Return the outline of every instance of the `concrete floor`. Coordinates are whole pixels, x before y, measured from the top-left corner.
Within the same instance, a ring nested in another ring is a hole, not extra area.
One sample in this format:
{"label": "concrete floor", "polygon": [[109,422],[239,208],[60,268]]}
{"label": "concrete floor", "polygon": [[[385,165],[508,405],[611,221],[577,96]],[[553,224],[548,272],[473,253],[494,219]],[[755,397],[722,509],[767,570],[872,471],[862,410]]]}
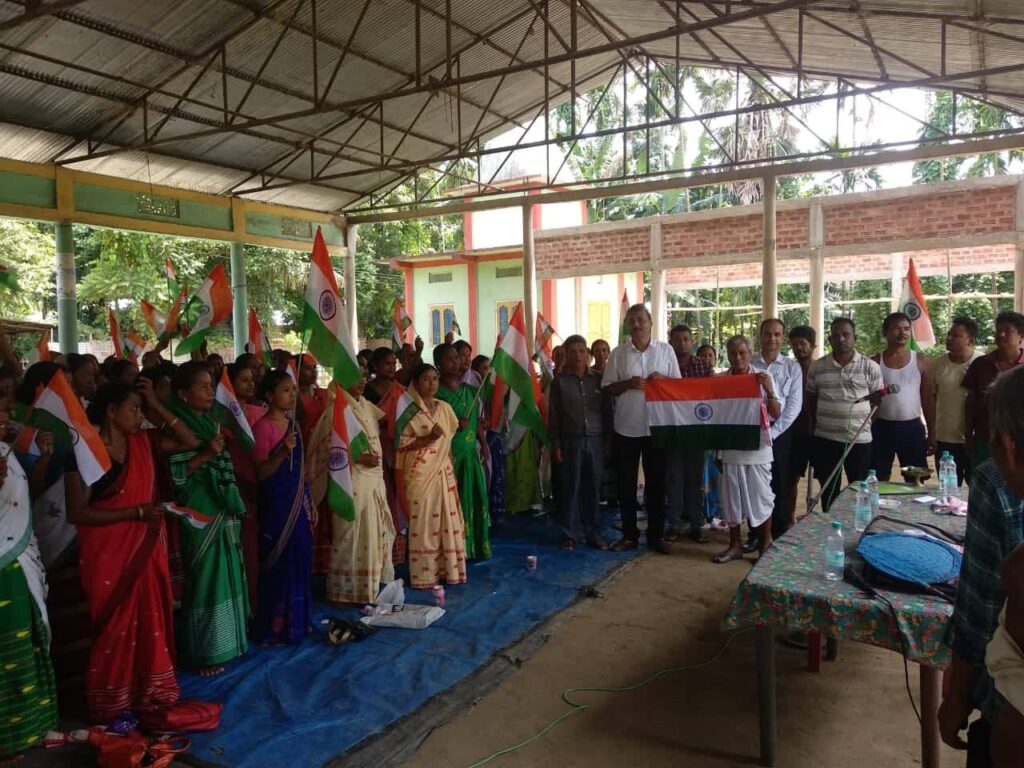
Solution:
{"label": "concrete floor", "polygon": [[[734,591],[753,561],[714,565],[708,558],[725,546],[726,533],[713,531],[709,544],[679,543],[671,556],[647,555],[624,567],[604,589],[606,598],[586,601],[569,610],[547,644],[498,688],[481,698],[470,710],[433,732],[405,767],[470,766],[499,750],[529,738],[569,707],[561,701],[562,690],[574,686],[624,686],[638,682],[661,668],[696,664],[711,658],[723,645],[720,623]],[[691,768],[757,765],[758,733],[753,633],[738,635],[720,660],[703,668],[664,676],[634,693],[578,693],[576,699],[590,708],[568,718],[527,747],[487,763],[496,766],[684,766]],[[904,666],[899,654],[848,642],[842,645],[839,662],[824,664],[820,676],[806,672],[804,652],[778,645],[779,768],[881,768],[920,765],[919,728],[904,687]],[[943,754],[943,766],[962,766],[963,756],[947,749]],[[910,665],[911,690],[918,701],[917,667]]]}

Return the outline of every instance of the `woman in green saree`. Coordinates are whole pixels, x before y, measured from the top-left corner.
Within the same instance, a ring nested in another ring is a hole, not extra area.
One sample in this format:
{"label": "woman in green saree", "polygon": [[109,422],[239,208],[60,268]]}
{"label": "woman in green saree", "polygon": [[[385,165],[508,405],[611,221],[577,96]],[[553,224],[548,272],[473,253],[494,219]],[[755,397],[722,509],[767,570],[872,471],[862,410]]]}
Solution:
{"label": "woman in green saree", "polygon": [[0,442],[0,766],[14,761],[21,752],[37,745],[42,737],[57,724],[56,686],[49,653],[50,638],[45,599],[46,577],[31,523],[31,510],[26,474],[7,445]]}
{"label": "woman in green saree", "polygon": [[459,382],[459,357],[454,347],[448,344],[441,344],[434,349],[434,360],[440,374],[440,384],[436,397],[450,406],[458,419],[459,430],[452,439],[452,455],[464,520],[467,559],[486,559],[492,555],[489,537],[489,517],[488,494],[483,467],[488,458],[486,435],[480,423],[480,405],[475,386]]}
{"label": "woman in green saree", "polygon": [[186,575],[186,584],[177,629],[177,643],[180,664],[195,667],[202,675],[216,675],[223,671],[222,664],[247,651],[246,624],[250,610],[241,546],[240,528],[245,509],[236,485],[233,465],[226,450],[220,423],[210,415],[215,395],[207,365],[192,360],[179,367],[175,377],[175,393],[167,405],[172,414],[190,428],[200,447],[168,452],[177,504],[212,517],[214,521],[199,529],[184,522],[180,525],[182,558]]}

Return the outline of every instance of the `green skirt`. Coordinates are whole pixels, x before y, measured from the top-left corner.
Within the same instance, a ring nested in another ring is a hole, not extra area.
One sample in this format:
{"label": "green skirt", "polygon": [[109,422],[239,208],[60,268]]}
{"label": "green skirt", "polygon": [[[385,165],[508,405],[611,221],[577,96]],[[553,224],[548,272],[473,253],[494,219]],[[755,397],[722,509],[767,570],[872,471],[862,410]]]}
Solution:
{"label": "green skirt", "polygon": [[452,447],[453,463],[464,520],[467,559],[488,559],[492,554],[489,536],[489,502],[486,482],[481,461],[476,446],[476,434],[469,429],[457,433],[453,440]]}
{"label": "green skirt", "polygon": [[0,758],[11,756],[36,745],[48,731],[56,728],[58,719],[55,679],[45,639],[45,630],[40,613],[30,593],[20,564],[15,560],[0,571]]}
{"label": "green skirt", "polygon": [[512,452],[505,455],[505,501],[506,511],[511,514],[518,514],[528,512],[541,501],[538,469],[539,455],[533,435],[527,434]]}

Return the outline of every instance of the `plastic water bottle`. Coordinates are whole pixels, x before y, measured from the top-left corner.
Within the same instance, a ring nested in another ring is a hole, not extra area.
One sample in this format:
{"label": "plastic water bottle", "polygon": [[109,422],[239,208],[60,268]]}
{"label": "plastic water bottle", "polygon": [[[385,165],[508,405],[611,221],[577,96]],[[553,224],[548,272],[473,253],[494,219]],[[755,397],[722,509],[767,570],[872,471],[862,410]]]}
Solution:
{"label": "plastic water bottle", "polygon": [[859,532],[864,531],[872,519],[871,502],[869,487],[867,481],[861,481],[857,492],[855,505],[854,520],[854,524],[855,530]]}
{"label": "plastic water bottle", "polygon": [[833,521],[832,528],[826,541],[825,550],[825,578],[830,581],[842,581],[845,563],[845,554],[844,541],[842,533],[842,524],[838,521]]}
{"label": "plastic water bottle", "polygon": [[866,481],[868,487],[871,515],[871,519],[878,515],[880,506],[879,482],[875,470],[870,470]]}
{"label": "plastic water bottle", "polygon": [[948,504],[955,495],[957,486],[957,468],[954,460],[950,452],[946,451],[941,457],[939,467],[940,494],[942,502]]}

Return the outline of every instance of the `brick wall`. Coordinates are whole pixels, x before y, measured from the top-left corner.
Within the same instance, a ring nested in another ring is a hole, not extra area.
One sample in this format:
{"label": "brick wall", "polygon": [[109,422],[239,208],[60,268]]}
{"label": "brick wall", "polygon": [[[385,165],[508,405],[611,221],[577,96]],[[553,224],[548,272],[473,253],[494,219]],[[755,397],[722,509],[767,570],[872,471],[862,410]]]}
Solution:
{"label": "brick wall", "polygon": [[1003,186],[958,192],[942,193],[869,203],[860,202],[848,205],[829,205],[825,210],[825,246],[836,246],[862,243],[976,235],[1006,232],[1013,229],[1015,186]]}
{"label": "brick wall", "polygon": [[[934,240],[940,249],[934,268],[922,253],[920,267],[945,272],[945,246],[950,238],[977,238],[983,241],[971,249],[957,248],[956,271],[1012,269],[1012,253],[1007,246],[991,245],[994,240],[1014,241],[1015,182],[997,186],[986,180],[973,185],[951,184],[912,188],[912,195],[900,190],[821,198],[826,247],[850,253],[862,245],[864,253],[826,266],[827,280],[890,276],[889,251],[905,248],[910,242]],[[762,216],[755,206],[708,214],[662,218],[662,260],[676,266],[694,259],[723,263],[733,260],[744,262],[727,266],[688,268],[686,281],[707,284],[719,279],[730,284],[760,281],[759,255],[762,248]],[[597,225],[536,235],[537,271],[542,278],[605,273],[622,269],[649,269],[649,220],[633,224]],[[807,279],[809,201],[783,204],[777,212],[777,244],[780,282],[801,282]],[[679,284],[680,270],[670,270],[669,284]]]}
{"label": "brick wall", "polygon": [[579,273],[580,269],[586,269],[588,274],[603,274],[610,271],[601,265],[635,265],[642,271],[649,263],[649,227],[644,226],[624,229],[608,228],[596,229],[586,234],[565,235],[556,237],[535,237],[535,256],[538,273],[544,276],[556,275],[562,271]]}
{"label": "brick wall", "polygon": [[[705,267],[678,268],[666,270],[666,286],[668,290],[756,285],[761,281],[761,262]],[[1014,267],[1014,246],[1009,244],[974,246],[948,250],[949,269],[955,274],[1012,271]],[[850,256],[825,257],[825,276],[827,283],[848,280],[890,279],[892,270],[891,253]],[[923,276],[947,274],[947,250],[904,251],[904,271],[910,258],[914,259],[918,273]],[[809,283],[809,264],[806,258],[779,260],[777,267],[777,278],[780,283]]]}

